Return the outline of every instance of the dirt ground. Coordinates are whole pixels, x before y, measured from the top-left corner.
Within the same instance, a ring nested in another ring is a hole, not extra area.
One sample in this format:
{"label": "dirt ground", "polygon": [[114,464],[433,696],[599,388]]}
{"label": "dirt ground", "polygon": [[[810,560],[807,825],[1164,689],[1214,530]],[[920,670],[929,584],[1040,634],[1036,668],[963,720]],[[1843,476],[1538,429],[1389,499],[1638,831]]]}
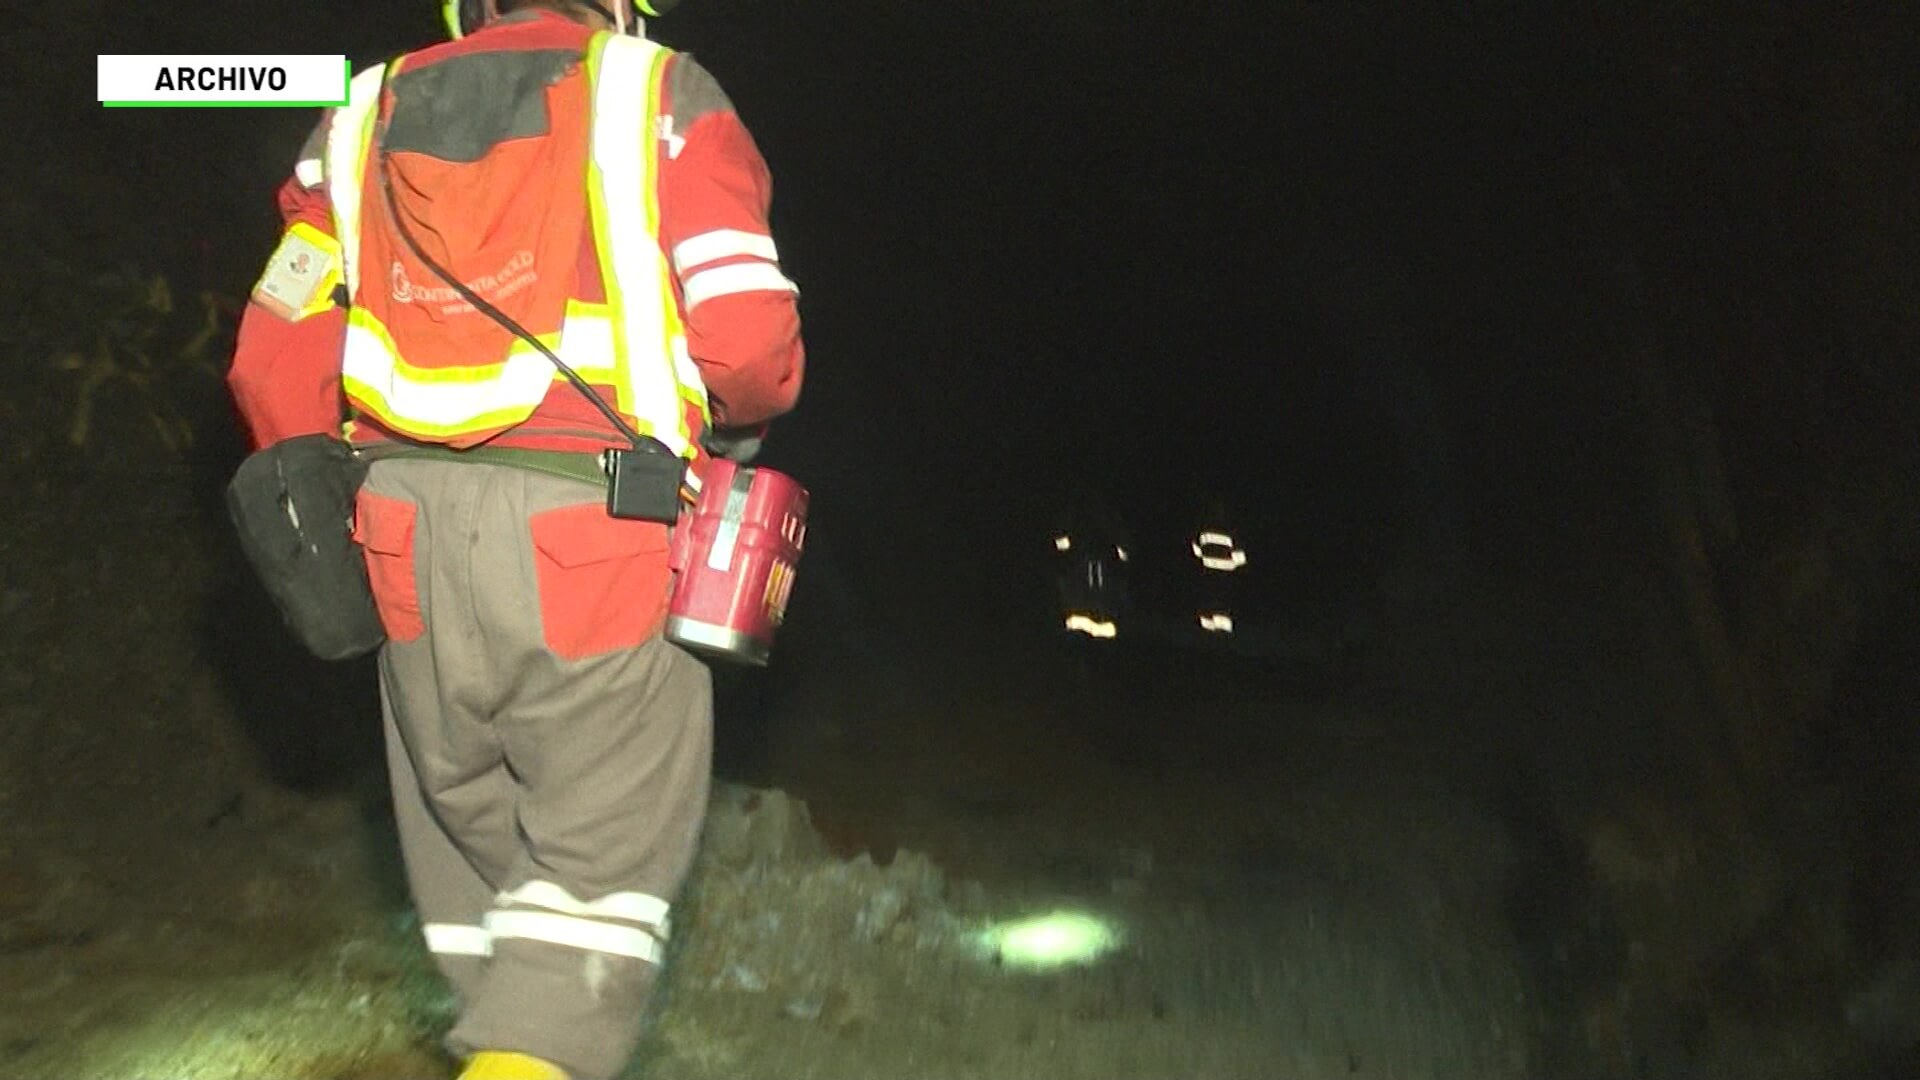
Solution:
{"label": "dirt ground", "polygon": [[[947,657],[792,693],[722,734],[734,783],[722,785],[637,1076],[675,1080],[734,1078],[1032,1077],[1513,1078],[1561,1075],[1541,1052],[1569,1016],[1516,938],[1511,903],[1522,846],[1496,797],[1506,765],[1474,720],[1378,680],[1319,695],[1241,664],[1182,657],[1127,657],[1077,684],[1050,658]],[[366,670],[306,665],[275,637],[189,484],[80,481],[21,500],[0,545],[5,671],[0,686],[0,1076],[438,1080],[454,1070],[435,1047],[450,1007],[416,940],[383,807]],[[1039,973],[1014,967],[988,934],[1011,919],[1061,910],[1098,916],[1114,928],[1114,949],[1091,963]]]}

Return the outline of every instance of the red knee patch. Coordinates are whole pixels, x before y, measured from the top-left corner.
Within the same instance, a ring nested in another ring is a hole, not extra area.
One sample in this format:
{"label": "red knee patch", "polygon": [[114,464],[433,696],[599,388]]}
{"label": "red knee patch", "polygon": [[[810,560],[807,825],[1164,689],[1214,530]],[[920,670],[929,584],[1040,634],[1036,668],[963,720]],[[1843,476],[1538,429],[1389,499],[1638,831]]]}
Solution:
{"label": "red knee patch", "polygon": [[424,620],[417,587],[414,536],[417,507],[408,501],[363,490],[357,494],[353,539],[363,547],[374,601],[387,635],[392,641],[405,642],[417,639],[425,632]]}
{"label": "red knee patch", "polygon": [[541,512],[530,519],[544,638],[549,649],[561,658],[573,660],[639,645],[662,629],[672,586],[667,557],[667,528],[662,524],[611,518],[601,504],[585,504]]}

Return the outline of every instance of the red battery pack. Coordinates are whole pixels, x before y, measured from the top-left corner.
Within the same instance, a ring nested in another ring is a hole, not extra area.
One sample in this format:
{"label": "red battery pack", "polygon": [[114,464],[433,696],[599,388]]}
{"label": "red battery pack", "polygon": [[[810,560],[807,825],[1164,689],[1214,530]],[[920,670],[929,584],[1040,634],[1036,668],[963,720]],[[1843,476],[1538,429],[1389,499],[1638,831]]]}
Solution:
{"label": "red battery pack", "polygon": [[793,479],[772,469],[744,467],[718,458],[705,464],[698,503],[680,519],[673,532],[671,562],[677,578],[664,634],[668,639],[698,654],[754,666],[765,666],[785,613],[805,539],[808,491]]}

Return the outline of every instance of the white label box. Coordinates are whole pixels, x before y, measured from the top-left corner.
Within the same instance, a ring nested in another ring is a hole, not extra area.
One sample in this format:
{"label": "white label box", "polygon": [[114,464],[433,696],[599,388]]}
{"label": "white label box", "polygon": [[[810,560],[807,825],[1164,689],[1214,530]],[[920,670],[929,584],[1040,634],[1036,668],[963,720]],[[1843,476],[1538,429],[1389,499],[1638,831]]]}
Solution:
{"label": "white label box", "polygon": [[347,102],[352,63],[343,55],[227,55],[205,54],[148,55],[115,54],[98,56],[98,100],[106,107],[292,107],[341,106]]}

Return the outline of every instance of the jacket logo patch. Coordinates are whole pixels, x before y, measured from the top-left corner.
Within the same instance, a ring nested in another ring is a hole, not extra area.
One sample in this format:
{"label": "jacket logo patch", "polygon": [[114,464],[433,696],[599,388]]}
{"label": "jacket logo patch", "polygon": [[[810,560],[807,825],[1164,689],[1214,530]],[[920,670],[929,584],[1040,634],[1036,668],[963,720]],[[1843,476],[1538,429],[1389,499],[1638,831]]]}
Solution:
{"label": "jacket logo patch", "polygon": [[[464,283],[467,290],[491,302],[498,302],[533,285],[539,280],[533,251],[523,249],[516,252],[496,271]],[[455,289],[449,286],[430,287],[413,283],[401,261],[393,260],[390,269],[391,297],[395,303],[438,306],[442,314],[460,314],[474,310]]]}

